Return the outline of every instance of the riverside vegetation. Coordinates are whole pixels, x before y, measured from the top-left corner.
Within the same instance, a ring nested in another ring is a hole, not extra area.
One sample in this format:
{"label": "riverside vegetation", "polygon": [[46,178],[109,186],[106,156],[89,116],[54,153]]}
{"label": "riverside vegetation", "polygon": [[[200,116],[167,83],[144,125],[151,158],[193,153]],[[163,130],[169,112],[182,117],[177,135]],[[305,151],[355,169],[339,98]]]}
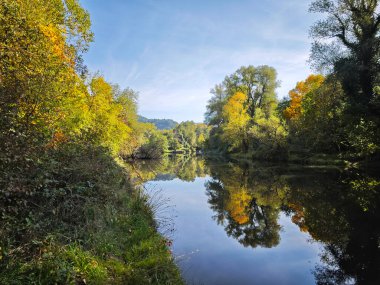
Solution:
{"label": "riverside vegetation", "polygon": [[131,183],[129,175],[117,157],[147,157],[162,153],[150,149],[164,147],[165,140],[152,124],[139,123],[137,119],[136,92],[130,89],[121,90],[117,85],[110,84],[101,75],[89,75],[81,57],[94,37],[91,32],[89,15],[76,0],[1,0],[0,5],[0,241],[0,284],[181,284],[182,280],[168,248],[170,241],[158,234],[151,201]]}
{"label": "riverside vegetation", "polygon": [[213,95],[207,106],[206,121],[212,129],[206,146],[214,151],[259,159],[288,160],[303,162],[315,162],[320,158],[330,163],[339,160],[360,161],[364,159],[378,161],[380,141],[379,120],[380,116],[380,98],[379,91],[380,67],[378,59],[380,55],[379,34],[380,18],[377,13],[378,1],[326,0],[316,0],[310,6],[310,12],[326,14],[326,18],[319,21],[311,29],[311,35],[314,39],[310,61],[317,70],[322,71],[324,75],[311,75],[297,84],[295,88],[289,92],[289,97],[278,102],[275,91],[279,85],[276,70],[268,66],[243,66],[229,76],[212,90]]}
{"label": "riverside vegetation", "polygon": [[151,203],[148,197],[132,183],[133,169],[124,165],[123,160],[135,159],[160,158],[167,153],[193,154],[199,152],[231,154],[238,157],[272,160],[289,160],[299,162],[315,162],[321,159],[323,164],[329,158],[331,163],[368,161],[377,163],[379,156],[379,116],[380,108],[379,61],[380,51],[378,2],[373,0],[358,1],[348,0],[316,0],[310,6],[311,12],[325,13],[328,17],[312,27],[311,33],[315,41],[312,47],[311,63],[324,75],[310,75],[289,92],[289,98],[279,101],[276,97],[276,89],[279,85],[276,70],[268,66],[243,66],[214,88],[207,109],[205,124],[191,122],[173,123],[171,129],[159,130],[152,123],[140,122],[137,113],[137,92],[108,82],[102,75],[89,73],[82,58],[93,39],[90,17],[77,0],[0,0],[0,277],[1,284],[181,284],[182,280],[169,250],[170,241],[158,234]]}

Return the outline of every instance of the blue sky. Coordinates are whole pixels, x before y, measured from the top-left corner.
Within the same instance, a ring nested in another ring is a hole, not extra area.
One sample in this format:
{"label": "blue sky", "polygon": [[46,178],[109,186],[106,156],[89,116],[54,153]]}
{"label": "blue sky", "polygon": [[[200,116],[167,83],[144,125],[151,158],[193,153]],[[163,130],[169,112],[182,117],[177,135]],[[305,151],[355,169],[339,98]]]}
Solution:
{"label": "blue sky", "polygon": [[284,97],[297,81],[303,80],[311,72],[307,63],[311,41],[308,36],[309,28],[318,16],[308,13],[309,0],[304,0],[128,0],[81,0],[82,5],[90,12],[95,40],[85,58],[86,63],[92,72],[100,71],[109,82],[117,83],[122,87],[130,87],[139,92],[139,113],[150,118],[170,118],[178,121],[189,120],[202,122],[207,102],[211,96],[209,92],[214,85],[223,81],[224,77],[243,65],[271,65],[277,69],[281,86],[277,91],[279,99]]}

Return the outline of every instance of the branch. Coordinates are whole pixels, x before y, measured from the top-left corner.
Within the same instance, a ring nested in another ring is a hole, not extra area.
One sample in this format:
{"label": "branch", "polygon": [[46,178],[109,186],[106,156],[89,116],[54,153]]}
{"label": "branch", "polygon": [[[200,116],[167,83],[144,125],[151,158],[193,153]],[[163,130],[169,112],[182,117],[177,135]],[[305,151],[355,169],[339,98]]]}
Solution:
{"label": "branch", "polygon": [[374,29],[373,32],[376,32],[378,30],[380,23],[380,15],[377,14],[376,20],[374,25]]}
{"label": "branch", "polygon": [[339,22],[340,26],[341,33],[339,34],[334,35],[334,36],[339,38],[347,47],[353,48],[356,46],[353,43],[349,42],[346,36],[346,27],[343,21],[339,16],[338,14],[334,13],[333,15],[337,20]]}

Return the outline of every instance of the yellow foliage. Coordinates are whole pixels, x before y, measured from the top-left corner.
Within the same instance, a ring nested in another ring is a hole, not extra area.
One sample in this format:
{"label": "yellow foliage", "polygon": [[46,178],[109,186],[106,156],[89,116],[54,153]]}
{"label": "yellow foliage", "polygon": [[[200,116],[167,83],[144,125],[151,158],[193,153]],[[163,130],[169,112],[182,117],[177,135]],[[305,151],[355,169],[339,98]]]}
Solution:
{"label": "yellow foliage", "polygon": [[203,133],[201,133],[198,138],[198,143],[197,141],[198,145],[202,145],[205,141],[205,135],[204,137]]}
{"label": "yellow foliage", "polygon": [[53,136],[51,140],[47,145],[48,148],[55,148],[59,146],[62,143],[66,142],[68,140],[64,133],[61,131],[57,131],[57,132],[53,134]]}
{"label": "yellow foliage", "polygon": [[243,189],[237,189],[237,191],[230,192],[230,196],[226,206],[226,209],[230,214],[234,221],[241,225],[249,222],[249,207],[252,200],[252,194],[245,188],[241,188]]}
{"label": "yellow foliage", "polygon": [[113,97],[112,86],[101,77],[95,77],[90,84],[91,93],[89,105],[89,109],[92,120],[90,128],[93,138],[102,145],[111,149],[115,154],[119,152],[123,144],[127,139],[132,129],[124,123],[122,115],[123,107],[114,100]]}
{"label": "yellow foliage", "polygon": [[51,24],[47,24],[49,25],[39,25],[39,27],[41,31],[46,37],[49,41],[51,45],[50,48],[53,54],[58,57],[63,61],[66,62],[70,62],[72,66],[74,63],[72,59],[70,59],[66,53],[66,44],[65,39],[63,35],[63,32],[58,29],[58,28]]}
{"label": "yellow foliage", "polygon": [[243,125],[245,119],[249,119],[249,117],[247,113],[246,115],[247,108],[245,105],[248,96],[241,92],[237,92],[229,99],[227,103],[223,108],[223,112],[225,116],[229,121],[233,121],[241,125]]}
{"label": "yellow foliage", "polygon": [[224,140],[228,142],[233,148],[241,147],[244,143],[244,141],[247,137],[247,130],[250,119],[248,112],[248,108],[246,105],[247,99],[247,95],[241,92],[237,92],[230,98],[223,108],[223,115],[225,122],[223,125],[223,136]]}
{"label": "yellow foliage", "polygon": [[117,90],[100,76],[94,77],[88,85],[76,70],[85,71],[79,58],[92,39],[89,16],[85,10],[81,8],[77,0],[1,0],[0,5],[0,83],[2,90],[0,101],[0,116],[2,120],[0,131],[2,141],[9,138],[8,132],[15,133],[34,138],[27,140],[48,148],[54,148],[63,143],[82,140],[97,146],[104,146],[117,155],[126,145],[136,148],[141,143],[144,131],[136,135],[136,131],[140,126],[137,121],[136,93],[131,90]]}

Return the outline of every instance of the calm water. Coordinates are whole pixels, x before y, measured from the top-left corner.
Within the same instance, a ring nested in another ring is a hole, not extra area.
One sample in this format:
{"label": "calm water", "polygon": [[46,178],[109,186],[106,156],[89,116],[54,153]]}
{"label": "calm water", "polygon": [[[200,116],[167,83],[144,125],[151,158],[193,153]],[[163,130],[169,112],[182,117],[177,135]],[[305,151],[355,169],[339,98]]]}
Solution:
{"label": "calm water", "polygon": [[158,219],[162,221],[161,230],[167,234],[169,229],[167,217],[173,223],[175,230],[170,236],[173,240],[172,250],[184,277],[189,284],[221,285],[228,284],[380,284],[380,203],[379,180],[374,175],[356,172],[273,165],[266,165],[205,160],[200,158],[187,158],[181,157],[152,162],[142,162],[135,166],[139,174],[139,179],[144,180],[147,191],[157,199],[157,204],[163,204],[157,214]]}

